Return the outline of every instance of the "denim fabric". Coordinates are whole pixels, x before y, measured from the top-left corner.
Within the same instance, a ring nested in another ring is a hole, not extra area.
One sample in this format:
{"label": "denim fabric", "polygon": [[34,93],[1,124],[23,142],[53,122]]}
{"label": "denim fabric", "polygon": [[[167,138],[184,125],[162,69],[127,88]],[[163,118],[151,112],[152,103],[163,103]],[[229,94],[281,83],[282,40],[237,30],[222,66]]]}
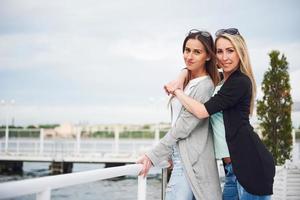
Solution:
{"label": "denim fabric", "polygon": [[242,200],[271,200],[271,195],[262,195],[264,196],[253,195],[249,193],[240,185],[238,181],[237,180],[237,184],[239,199]]}
{"label": "denim fabric", "polygon": [[247,192],[240,184],[236,178],[236,176],[235,176],[232,168],[232,164],[227,164],[225,167],[225,168],[227,172],[225,177],[225,181],[223,193],[223,200],[271,200],[271,195],[263,195],[265,196],[254,195]]}
{"label": "denim fabric", "polygon": [[225,181],[222,198],[224,200],[239,200],[237,186],[237,181],[236,177],[233,172],[231,164],[227,164],[225,167],[226,171]]}
{"label": "denim fabric", "polygon": [[195,200],[195,198],[192,191],[190,186],[186,178],[180,157],[179,153],[175,145],[173,147],[172,161],[173,163],[173,168],[169,182],[166,189],[166,200]]}

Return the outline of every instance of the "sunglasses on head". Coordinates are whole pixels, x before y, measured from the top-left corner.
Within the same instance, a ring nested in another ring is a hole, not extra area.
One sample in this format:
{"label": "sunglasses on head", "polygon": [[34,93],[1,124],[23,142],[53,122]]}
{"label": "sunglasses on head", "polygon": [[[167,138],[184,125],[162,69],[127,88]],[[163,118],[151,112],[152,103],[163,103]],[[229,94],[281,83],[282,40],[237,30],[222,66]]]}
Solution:
{"label": "sunglasses on head", "polygon": [[240,35],[239,30],[236,28],[230,28],[226,29],[221,29],[216,32],[215,35],[217,37],[221,35],[227,33],[225,34],[236,35]]}
{"label": "sunglasses on head", "polygon": [[188,35],[194,34],[198,35],[199,34],[203,36],[208,38],[212,36],[211,35],[209,32],[205,31],[201,31],[196,29],[193,29],[189,31]]}

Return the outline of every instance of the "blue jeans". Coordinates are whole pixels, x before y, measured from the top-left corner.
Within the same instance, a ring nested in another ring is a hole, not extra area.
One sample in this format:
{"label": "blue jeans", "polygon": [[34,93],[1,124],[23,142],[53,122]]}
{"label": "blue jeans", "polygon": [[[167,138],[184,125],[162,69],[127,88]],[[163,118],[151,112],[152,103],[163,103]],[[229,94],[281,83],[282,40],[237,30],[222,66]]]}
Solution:
{"label": "blue jeans", "polygon": [[232,164],[228,164],[224,167],[227,171],[225,178],[225,182],[223,192],[223,200],[271,200],[271,195],[264,195],[262,196],[258,195],[254,195],[249,193],[241,186],[236,177],[234,174],[232,167]]}
{"label": "blue jeans", "polygon": [[172,160],[173,164],[173,170],[172,170],[170,179],[167,185],[166,192],[166,200],[195,200],[193,193],[186,177],[184,171],[178,150],[177,149],[175,145],[173,148]]}
{"label": "blue jeans", "polygon": [[222,198],[224,200],[239,200],[237,185],[237,181],[236,177],[233,172],[231,164],[227,164],[225,167],[225,168],[227,171],[225,177],[225,181]]}

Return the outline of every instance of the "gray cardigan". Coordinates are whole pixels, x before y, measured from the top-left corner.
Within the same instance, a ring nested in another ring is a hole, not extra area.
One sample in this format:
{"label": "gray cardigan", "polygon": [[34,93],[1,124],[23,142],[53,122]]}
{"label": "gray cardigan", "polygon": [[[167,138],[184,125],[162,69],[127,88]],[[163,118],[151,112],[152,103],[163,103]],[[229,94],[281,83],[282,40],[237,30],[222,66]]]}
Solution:
{"label": "gray cardigan", "polygon": [[[217,167],[214,152],[212,133],[209,123],[209,118],[203,119],[199,119],[182,107],[175,124],[153,149],[146,153],[152,162],[154,166],[156,166],[163,161],[168,160],[168,159],[172,153],[172,147],[175,143],[178,148],[186,176],[187,177],[194,195],[197,200],[217,200],[221,199],[221,191]],[[209,100],[213,93],[214,89],[213,82],[209,76],[202,80],[194,87],[189,96],[198,101],[204,103]]]}

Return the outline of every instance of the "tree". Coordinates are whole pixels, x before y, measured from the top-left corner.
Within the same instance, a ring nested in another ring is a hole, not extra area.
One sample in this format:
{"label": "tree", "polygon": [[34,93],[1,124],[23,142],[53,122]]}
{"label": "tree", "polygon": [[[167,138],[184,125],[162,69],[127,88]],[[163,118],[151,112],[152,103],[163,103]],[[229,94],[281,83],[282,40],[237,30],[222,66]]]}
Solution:
{"label": "tree", "polygon": [[262,133],[263,141],[267,147],[273,155],[275,163],[278,164],[284,164],[286,159],[290,159],[291,155],[290,154],[292,146],[292,127],[291,116],[292,100],[290,92],[291,89],[289,81],[288,67],[288,63],[286,58],[283,53],[280,58],[280,52],[275,50],[269,53],[270,61],[270,66],[264,76],[262,84],[262,90],[264,94],[262,100],[257,100],[257,110],[258,120],[260,120],[260,126]]}

